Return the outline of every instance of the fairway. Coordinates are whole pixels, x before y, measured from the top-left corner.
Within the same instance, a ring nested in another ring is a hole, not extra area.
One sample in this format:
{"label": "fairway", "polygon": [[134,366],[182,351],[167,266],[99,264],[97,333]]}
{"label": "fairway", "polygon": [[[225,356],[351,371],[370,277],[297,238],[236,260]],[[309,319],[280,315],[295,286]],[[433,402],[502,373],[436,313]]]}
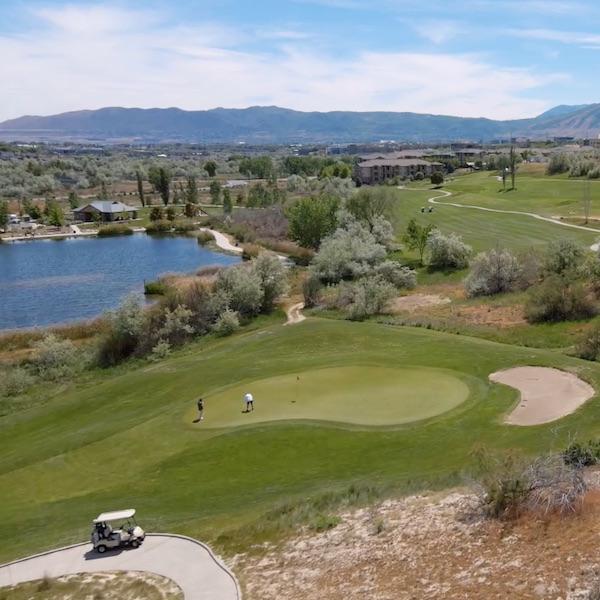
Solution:
{"label": "fairway", "polygon": [[[450,372],[438,369],[412,368],[388,368],[368,366],[349,366],[335,368],[319,369],[268,378],[233,386],[207,398],[203,427],[229,427],[278,420],[320,420],[372,426],[395,425],[429,418],[448,411],[461,404],[469,396],[469,388],[463,381]],[[244,412],[242,397],[248,390],[253,394],[255,401],[255,411],[248,413]]]}

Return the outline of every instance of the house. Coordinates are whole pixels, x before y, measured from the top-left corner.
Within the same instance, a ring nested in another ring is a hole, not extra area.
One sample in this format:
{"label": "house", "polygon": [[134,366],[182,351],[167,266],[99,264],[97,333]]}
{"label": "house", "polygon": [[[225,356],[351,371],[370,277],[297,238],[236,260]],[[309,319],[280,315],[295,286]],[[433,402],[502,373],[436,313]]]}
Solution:
{"label": "house", "polygon": [[435,171],[441,171],[443,167],[442,163],[435,162],[431,162],[419,159],[385,158],[377,158],[358,163],[355,170],[355,178],[363,184],[374,184],[381,183],[387,180],[395,177],[406,178],[414,177],[417,173],[422,173],[424,177],[429,177]]}
{"label": "house", "polygon": [[75,209],[74,208],[73,213],[75,220],[88,222],[95,221],[110,222],[137,218],[137,208],[126,205],[118,201],[96,201]]}

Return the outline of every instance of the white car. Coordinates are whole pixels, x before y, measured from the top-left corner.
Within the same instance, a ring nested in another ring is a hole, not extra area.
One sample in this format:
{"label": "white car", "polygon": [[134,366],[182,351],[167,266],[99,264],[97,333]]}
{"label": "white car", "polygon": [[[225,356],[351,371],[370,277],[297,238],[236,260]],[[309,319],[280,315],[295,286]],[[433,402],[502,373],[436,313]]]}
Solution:
{"label": "white car", "polygon": [[145,533],[135,520],[135,509],[127,509],[125,510],[102,513],[93,521],[93,528],[91,536],[91,541],[95,550],[99,553],[103,553],[110,549],[126,546],[133,548],[139,547],[145,538]]}

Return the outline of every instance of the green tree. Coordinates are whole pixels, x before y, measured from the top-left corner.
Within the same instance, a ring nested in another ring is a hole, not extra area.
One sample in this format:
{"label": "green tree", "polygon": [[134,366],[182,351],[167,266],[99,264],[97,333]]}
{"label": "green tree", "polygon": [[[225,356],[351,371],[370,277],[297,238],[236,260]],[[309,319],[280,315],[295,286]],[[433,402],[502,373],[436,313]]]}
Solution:
{"label": "green tree", "polygon": [[176,218],[176,212],[174,207],[173,206],[169,206],[166,210],[166,218],[170,221],[174,221]]}
{"label": "green tree", "polygon": [[169,171],[165,168],[161,167],[159,170],[159,177],[157,183],[157,189],[160,195],[164,205],[167,206],[169,202],[170,194],[171,175]]}
{"label": "green tree", "polygon": [[65,220],[63,211],[59,204],[55,202],[51,202],[48,206],[48,213],[47,218],[48,224],[53,226],[60,227],[64,225]]}
{"label": "green tree", "polygon": [[8,222],[8,202],[6,201],[0,201],[0,227],[4,228],[7,226]]}
{"label": "green tree", "polygon": [[153,206],[150,212],[150,220],[153,221],[159,221],[163,219],[164,218],[164,214],[163,209],[159,206]]}
{"label": "green tree", "polygon": [[108,200],[109,196],[107,186],[105,181],[103,180],[101,183],[100,187],[100,191],[98,195],[98,199],[103,200]]}
{"label": "green tree", "polygon": [[184,193],[185,203],[197,204],[199,199],[199,195],[197,183],[195,176],[187,176],[186,183]]}
{"label": "green tree", "polygon": [[434,172],[433,172],[430,178],[432,185],[441,186],[444,182],[444,177],[442,172],[440,171],[436,171]]}
{"label": "green tree", "polygon": [[215,161],[211,160],[208,160],[204,165],[204,170],[206,171],[210,178],[211,178],[215,177],[217,169],[217,165]]}
{"label": "green tree", "polygon": [[233,204],[230,191],[227,187],[223,191],[223,211],[225,215],[230,215],[233,210]]}
{"label": "green tree", "polygon": [[514,190],[516,189],[515,182],[516,184],[516,167],[518,159],[517,154],[515,151],[514,145],[511,145],[509,153],[509,166],[511,177],[511,189]]}
{"label": "green tree", "polygon": [[221,194],[221,186],[218,180],[212,180],[210,184],[210,192],[211,200],[212,204],[218,204],[220,200]]}
{"label": "green tree", "polygon": [[198,209],[196,205],[189,202],[185,204],[184,211],[185,216],[189,218],[194,218],[198,213]]}
{"label": "green tree", "polygon": [[359,221],[367,225],[371,232],[377,222],[379,217],[386,216],[390,209],[393,199],[394,191],[386,187],[367,188],[363,187],[360,191],[349,198],[346,204],[347,210]]}
{"label": "green tree", "polygon": [[302,246],[318,249],[322,239],[334,232],[337,224],[336,214],[339,206],[339,199],[334,196],[322,196],[320,197],[306,197],[299,200],[289,209],[288,213],[290,236]]}
{"label": "green tree", "polygon": [[423,259],[429,236],[434,227],[430,224],[423,226],[419,225],[414,218],[409,221],[405,234],[403,238],[408,247],[412,250],[418,250],[420,263],[423,264]]}
{"label": "green tree", "polygon": [[77,208],[79,204],[79,199],[77,194],[75,191],[71,191],[68,196],[68,200],[70,208],[73,209]]}
{"label": "green tree", "polygon": [[239,172],[248,176],[253,176],[260,179],[272,179],[275,175],[275,169],[272,160],[270,156],[250,157],[242,159],[239,164]]}
{"label": "green tree", "polygon": [[140,202],[143,207],[146,206],[144,191],[143,186],[143,177],[141,171],[138,169],[136,172],[137,189]]}

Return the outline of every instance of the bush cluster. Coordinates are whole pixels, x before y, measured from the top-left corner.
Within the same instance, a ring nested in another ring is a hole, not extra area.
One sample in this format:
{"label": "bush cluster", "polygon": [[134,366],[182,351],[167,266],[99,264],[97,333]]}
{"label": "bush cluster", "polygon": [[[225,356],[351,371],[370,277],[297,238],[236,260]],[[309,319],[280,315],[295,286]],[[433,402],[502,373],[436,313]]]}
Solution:
{"label": "bush cluster", "polygon": [[473,261],[470,273],[465,281],[465,287],[468,296],[491,295],[516,290],[521,280],[521,266],[518,260],[510,251],[501,249],[493,249],[477,255]]}
{"label": "bush cluster", "polygon": [[469,259],[472,253],[472,248],[463,242],[462,238],[454,233],[444,234],[437,229],[431,231],[427,240],[427,250],[429,254],[429,263],[431,267],[438,269],[462,269],[467,267],[469,263]]}
{"label": "bush cluster", "polygon": [[287,287],[287,274],[280,260],[270,254],[263,254],[247,264],[217,270],[214,282],[197,283],[181,290],[169,290],[160,302],[148,310],[144,310],[138,297],[131,296],[115,311],[110,315],[110,328],[100,344],[98,362],[100,366],[112,366],[132,357],[151,356],[155,358],[166,356],[170,351],[196,336],[204,335],[212,331],[219,335],[229,335],[239,327],[240,319],[247,319],[272,309],[277,298],[285,292]]}

